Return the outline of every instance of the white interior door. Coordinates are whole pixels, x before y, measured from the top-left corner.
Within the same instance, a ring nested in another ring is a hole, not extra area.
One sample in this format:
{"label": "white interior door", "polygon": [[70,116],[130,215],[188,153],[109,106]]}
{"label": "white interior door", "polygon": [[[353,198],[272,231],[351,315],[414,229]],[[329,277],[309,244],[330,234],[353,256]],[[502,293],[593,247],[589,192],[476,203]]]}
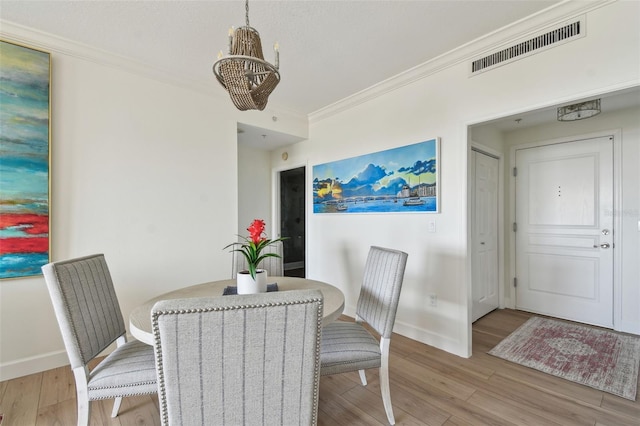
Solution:
{"label": "white interior door", "polygon": [[498,250],[498,186],[499,160],[495,158],[473,150],[471,160],[473,181],[471,214],[472,238],[472,322],[476,320],[499,307]]}
{"label": "white interior door", "polygon": [[613,327],[613,214],[613,137],[602,137],[531,148],[516,150],[517,175],[516,180],[516,308],[548,315],[606,327]]}

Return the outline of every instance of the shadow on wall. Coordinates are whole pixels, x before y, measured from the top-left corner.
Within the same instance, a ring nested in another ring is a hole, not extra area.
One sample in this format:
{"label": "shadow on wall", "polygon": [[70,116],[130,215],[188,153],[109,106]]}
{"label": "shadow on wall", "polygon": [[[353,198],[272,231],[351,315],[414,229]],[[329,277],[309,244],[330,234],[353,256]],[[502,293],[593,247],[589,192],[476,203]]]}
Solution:
{"label": "shadow on wall", "polygon": [[348,311],[352,308],[355,309],[361,286],[364,268],[364,262],[361,266],[354,261],[348,246],[349,245],[343,244],[340,250],[341,268],[344,272],[344,276],[346,277],[342,290],[345,297],[345,307]]}
{"label": "shadow on wall", "polygon": [[[466,293],[465,282],[458,272],[464,270],[465,259],[459,256],[440,252],[433,254],[433,248],[426,243],[420,253],[408,252],[408,258],[394,330],[403,335],[449,351],[459,352],[461,346],[468,344],[461,341],[460,330],[464,329],[460,321],[465,321],[467,315],[461,315],[461,310],[466,309]],[[354,258],[354,247],[345,241],[336,252],[336,273],[341,274],[340,287],[345,296],[345,315],[353,316],[362,282],[366,257],[361,261]],[[405,251],[404,247],[392,247]]]}
{"label": "shadow on wall", "polygon": [[[465,316],[460,315],[461,310],[466,308],[466,292],[465,281],[458,272],[464,270],[465,260],[461,256],[439,252],[434,253],[427,247],[421,254],[417,255],[410,253],[407,264],[396,320],[396,330],[408,337],[415,337],[408,334],[408,329],[414,329],[416,333],[426,334],[429,340],[428,344],[442,348],[449,348],[453,345],[459,345],[461,337],[459,333],[463,326],[459,322],[464,320]],[[418,339],[424,342],[424,336]]]}

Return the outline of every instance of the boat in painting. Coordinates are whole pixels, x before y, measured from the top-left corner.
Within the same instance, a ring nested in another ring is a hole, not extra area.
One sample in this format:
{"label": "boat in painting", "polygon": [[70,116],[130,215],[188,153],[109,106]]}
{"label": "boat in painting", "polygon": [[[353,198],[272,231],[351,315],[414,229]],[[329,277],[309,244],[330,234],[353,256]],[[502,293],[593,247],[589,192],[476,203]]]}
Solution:
{"label": "boat in painting", "polygon": [[403,205],[406,206],[417,206],[424,205],[425,203],[425,201],[418,197],[411,197],[403,202]]}

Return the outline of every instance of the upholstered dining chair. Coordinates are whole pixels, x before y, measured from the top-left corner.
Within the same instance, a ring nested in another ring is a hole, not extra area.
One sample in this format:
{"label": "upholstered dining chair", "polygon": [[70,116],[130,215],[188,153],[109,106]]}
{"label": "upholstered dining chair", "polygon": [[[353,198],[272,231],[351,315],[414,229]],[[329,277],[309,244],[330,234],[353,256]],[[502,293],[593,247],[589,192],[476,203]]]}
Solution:
{"label": "upholstered dining chair", "polygon": [[319,351],[323,310],[322,293],[318,290],[295,290],[236,296],[232,295],[209,298],[178,299],[158,301],[152,309],[152,326],[154,335],[160,409],[163,425],[305,425],[315,425],[317,421],[319,376]]}
{"label": "upholstered dining chair", "polygon": [[[258,267],[266,270],[269,277],[274,276],[284,276],[283,251],[283,241],[276,241],[263,249],[262,253],[273,253],[278,255],[280,257],[271,256],[267,257],[261,261]],[[246,259],[243,254],[236,251],[232,251],[232,274],[231,278],[235,279],[239,271],[248,270]]]}
{"label": "upholstered dining chair", "polygon": [[[127,342],[125,325],[104,255],[97,254],[89,256],[46,264],[42,269],[75,379],[77,395],[78,426],[88,425],[90,420],[90,401],[115,398],[112,417],[116,417],[123,397],[157,393],[157,382],[154,361],[153,347],[137,341]],[[115,341],[117,348],[90,371],[87,364],[110,346]]]}
{"label": "upholstered dining chair", "polygon": [[[408,254],[401,251],[371,246],[364,269],[364,276],[356,308],[356,322],[337,321],[324,326],[321,344],[321,375],[330,375],[358,370],[363,386],[367,384],[364,369],[379,368],[380,387],[384,406],[389,423],[394,426],[395,422],[390,395],[388,368],[390,343]],[[361,324],[365,322],[380,335],[380,342]]]}

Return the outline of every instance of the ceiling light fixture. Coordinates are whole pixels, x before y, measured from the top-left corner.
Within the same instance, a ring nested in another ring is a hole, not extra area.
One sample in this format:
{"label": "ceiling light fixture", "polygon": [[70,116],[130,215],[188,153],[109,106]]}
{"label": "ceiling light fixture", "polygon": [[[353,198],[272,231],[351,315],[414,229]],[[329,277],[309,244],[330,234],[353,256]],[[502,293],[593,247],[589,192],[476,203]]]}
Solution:
{"label": "ceiling light fixture", "polygon": [[580,120],[592,117],[599,114],[601,111],[601,99],[596,99],[571,105],[560,107],[557,110],[557,117],[558,121],[571,121]]}
{"label": "ceiling light fixture", "polygon": [[268,98],[280,81],[279,64],[279,47],[277,42],[274,46],[275,56],[275,66],[264,60],[259,32],[249,25],[249,9],[248,0],[245,3],[246,15],[246,25],[235,29],[232,26],[229,32],[228,56],[223,56],[222,51],[218,54],[218,59],[213,66],[213,71],[217,79],[229,94],[236,108],[242,111],[254,109],[263,110],[266,106]]}

